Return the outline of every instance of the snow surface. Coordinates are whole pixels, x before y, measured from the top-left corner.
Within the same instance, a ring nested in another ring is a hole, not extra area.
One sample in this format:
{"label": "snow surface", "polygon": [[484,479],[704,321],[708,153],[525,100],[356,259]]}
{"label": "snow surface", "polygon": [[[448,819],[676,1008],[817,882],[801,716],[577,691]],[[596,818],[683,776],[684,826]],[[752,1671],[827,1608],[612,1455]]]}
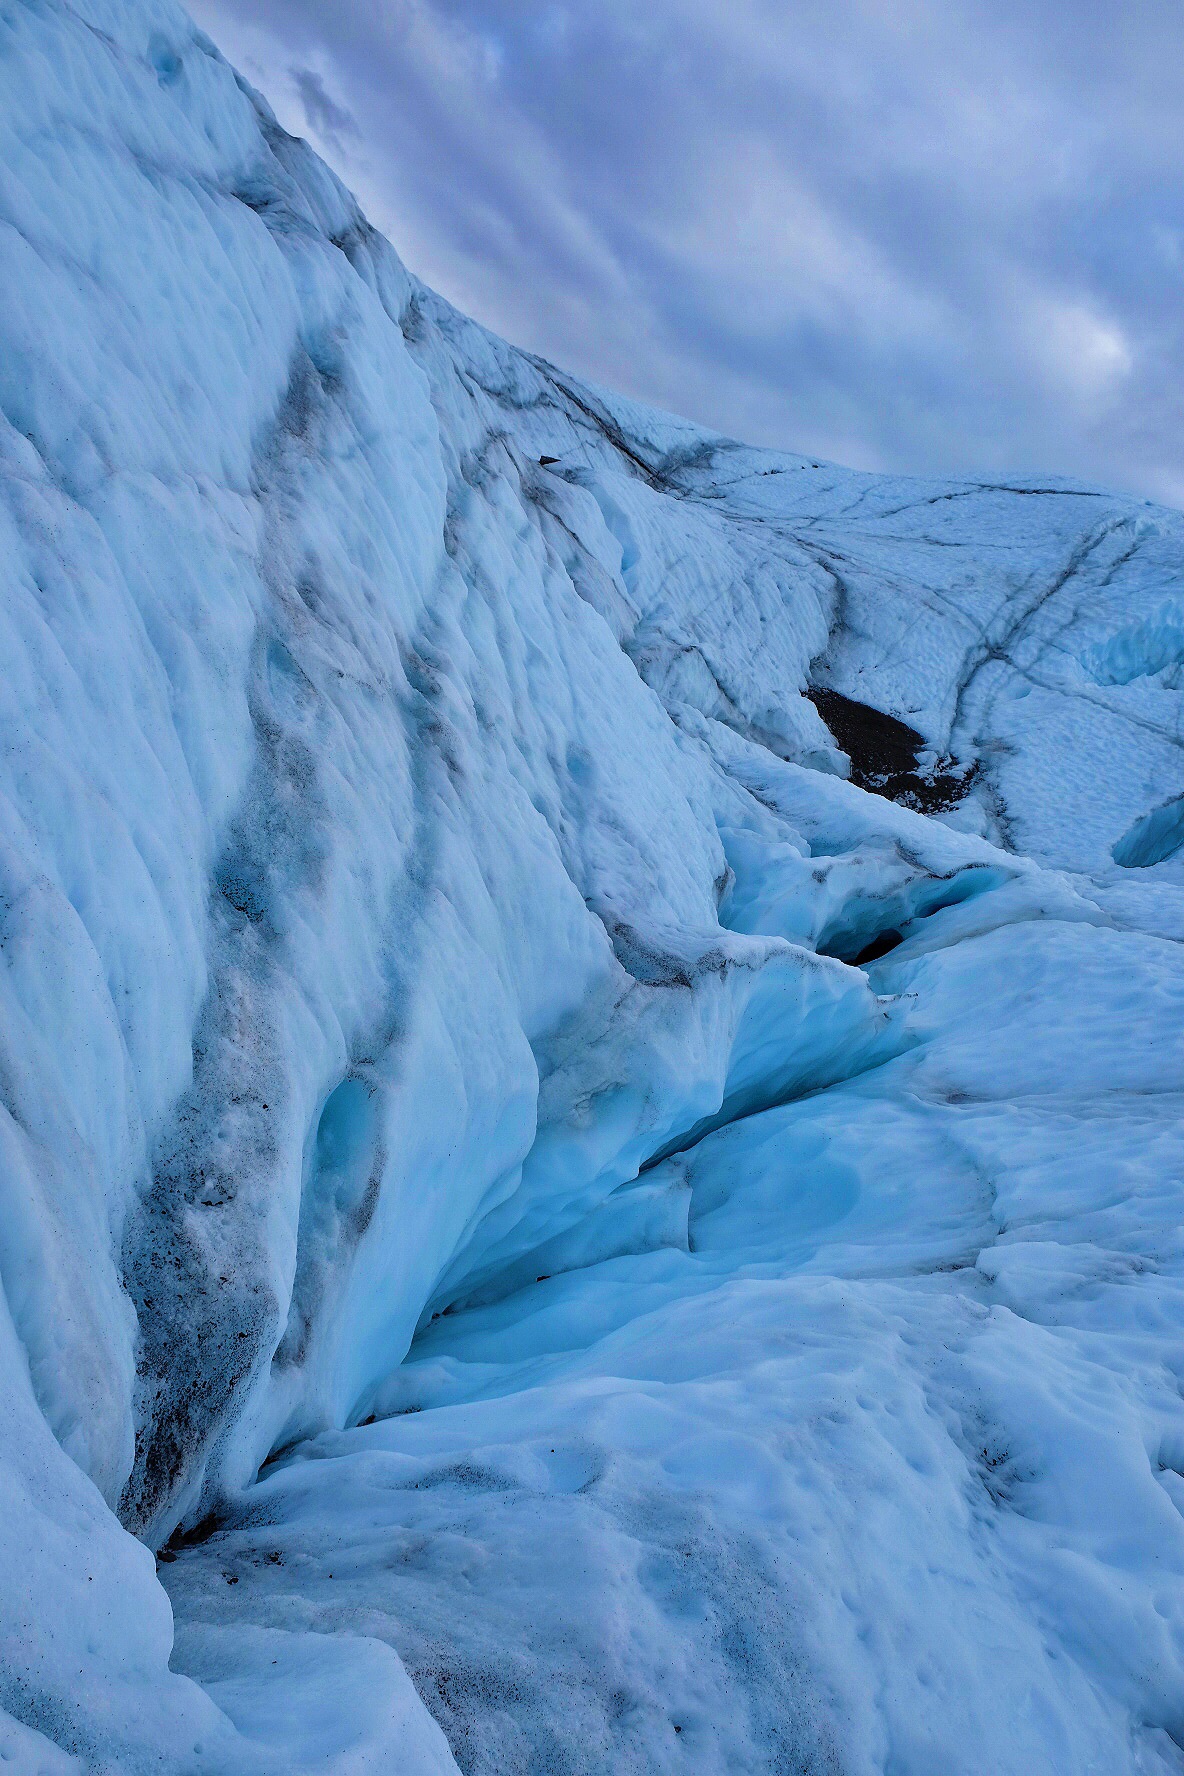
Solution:
{"label": "snow surface", "polygon": [[[414,281],[332,176],[166,0],[20,0],[0,7],[0,1100],[0,1759],[21,1772],[841,1772],[845,1776],[1109,1776],[1184,1769],[1184,1075],[1184,517],[1066,482],[907,482],[743,447],[582,384],[492,338]],[[807,684],[899,718],[918,738],[908,807],[859,787]]]}

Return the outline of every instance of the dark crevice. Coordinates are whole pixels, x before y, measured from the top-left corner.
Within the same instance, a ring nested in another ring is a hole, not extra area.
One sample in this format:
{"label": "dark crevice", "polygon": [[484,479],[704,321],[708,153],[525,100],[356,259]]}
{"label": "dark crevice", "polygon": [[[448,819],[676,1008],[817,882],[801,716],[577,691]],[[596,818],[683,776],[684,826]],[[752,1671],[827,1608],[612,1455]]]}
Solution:
{"label": "dark crevice", "polygon": [[943,877],[927,875],[875,902],[856,895],[817,937],[816,952],[859,968],[885,957],[918,932],[927,920],[939,913],[998,888],[1008,877],[1007,872],[981,864],[972,864]]}
{"label": "dark crevice", "polygon": [[893,927],[880,933],[855,956],[851,960],[851,966],[861,967],[880,959],[898,947],[904,940],[902,932]]}
{"label": "dark crevice", "polygon": [[174,1562],[179,1554],[206,1543],[229,1526],[228,1520],[216,1512],[211,1512],[188,1530],[177,1528],[156,1554],[157,1564],[168,1564]]}
{"label": "dark crevice", "polygon": [[927,814],[944,811],[956,806],[965,796],[975,776],[976,767],[959,768],[951,757],[942,758],[932,772],[923,774],[918,765],[927,744],[923,735],[903,721],[827,687],[807,686],[807,693],[839,747],[847,754],[851,764],[851,779],[857,786]]}

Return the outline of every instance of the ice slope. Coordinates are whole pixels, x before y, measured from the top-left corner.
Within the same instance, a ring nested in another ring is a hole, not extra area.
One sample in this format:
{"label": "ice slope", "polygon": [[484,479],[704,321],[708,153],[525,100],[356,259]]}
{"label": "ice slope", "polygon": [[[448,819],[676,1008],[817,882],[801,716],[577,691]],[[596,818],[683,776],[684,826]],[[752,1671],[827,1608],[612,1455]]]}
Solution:
{"label": "ice slope", "polygon": [[[742,447],[588,387],[490,337],[413,280],[334,179],[171,4],[13,0],[0,7],[0,993],[0,1191],[0,1750],[18,1769],[171,1770],[1113,1772],[1180,1769],[1184,1739],[1184,1435],[1179,1223],[1184,822],[1180,815],[1183,518],[1069,483],[908,483]],[[878,775],[878,744],[903,749],[904,770]]]}

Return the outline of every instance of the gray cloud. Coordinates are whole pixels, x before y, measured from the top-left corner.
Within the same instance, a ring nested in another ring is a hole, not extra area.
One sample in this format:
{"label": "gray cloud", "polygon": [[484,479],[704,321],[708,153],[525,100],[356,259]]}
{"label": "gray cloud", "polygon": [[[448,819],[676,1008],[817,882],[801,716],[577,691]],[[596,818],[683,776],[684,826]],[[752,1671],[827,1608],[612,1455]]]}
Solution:
{"label": "gray cloud", "polygon": [[336,102],[327,90],[323,76],[311,68],[293,67],[288,71],[308,125],[316,134],[342,153],[349,138],[358,139],[361,135],[351,111]]}
{"label": "gray cloud", "polygon": [[325,152],[416,272],[496,330],[587,375],[740,436],[874,467],[1073,472],[1184,504],[1184,334],[1180,302],[1184,260],[1184,9],[1167,0],[905,0],[506,0],[196,0],[197,19],[269,95],[282,119]]}

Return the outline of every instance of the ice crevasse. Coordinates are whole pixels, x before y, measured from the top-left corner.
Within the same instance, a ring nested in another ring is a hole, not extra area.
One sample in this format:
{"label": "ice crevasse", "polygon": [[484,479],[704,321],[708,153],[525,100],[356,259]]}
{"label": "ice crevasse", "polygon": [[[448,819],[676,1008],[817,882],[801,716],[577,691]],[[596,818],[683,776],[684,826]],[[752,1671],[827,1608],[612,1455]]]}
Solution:
{"label": "ice crevasse", "polygon": [[903,481],[743,446],[593,388],[490,336],[413,279],[328,170],[172,4],[14,0],[0,18],[0,1755],[22,1771],[173,1771],[1105,1773],[1184,1769],[1184,1332],[1180,1225],[1184,930],[1179,515],[1067,481]]}

